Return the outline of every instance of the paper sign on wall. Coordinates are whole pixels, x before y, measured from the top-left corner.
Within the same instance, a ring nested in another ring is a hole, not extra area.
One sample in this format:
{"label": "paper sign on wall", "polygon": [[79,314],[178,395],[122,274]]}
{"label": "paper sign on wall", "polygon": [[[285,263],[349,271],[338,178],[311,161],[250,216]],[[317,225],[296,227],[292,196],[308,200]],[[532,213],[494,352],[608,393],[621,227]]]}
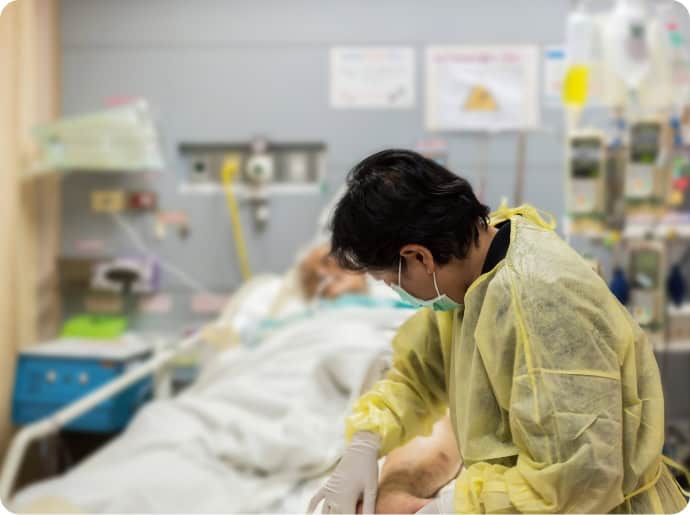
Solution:
{"label": "paper sign on wall", "polygon": [[331,107],[336,109],[359,108],[374,108],[397,109],[414,107],[415,101],[414,74],[415,74],[414,49],[407,47],[333,47],[330,54],[330,99]]}
{"label": "paper sign on wall", "polygon": [[534,128],[539,125],[538,70],[538,52],[535,46],[491,46],[487,47],[465,46],[439,46],[428,48],[426,56],[426,121],[428,130],[455,130],[488,131]]}
{"label": "paper sign on wall", "polygon": [[567,62],[564,48],[560,46],[549,46],[544,48],[543,55],[544,85],[544,101],[551,106],[562,106],[562,97],[563,83],[567,67]]}

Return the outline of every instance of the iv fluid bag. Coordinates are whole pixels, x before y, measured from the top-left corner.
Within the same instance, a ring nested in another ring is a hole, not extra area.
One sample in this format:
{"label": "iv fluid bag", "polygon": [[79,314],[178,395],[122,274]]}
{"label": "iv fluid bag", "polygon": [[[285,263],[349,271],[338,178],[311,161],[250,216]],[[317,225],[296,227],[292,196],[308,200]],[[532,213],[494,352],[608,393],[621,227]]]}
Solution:
{"label": "iv fluid bag", "polygon": [[566,25],[566,54],[568,66],[563,84],[563,100],[566,105],[574,107],[581,107],[585,105],[588,97],[590,76],[590,67],[596,58],[596,39],[597,31],[595,22],[592,17],[584,8],[584,4],[580,3],[575,10],[569,14]]}
{"label": "iv fluid bag", "polygon": [[592,62],[596,59],[596,45],[597,29],[594,19],[584,8],[583,4],[580,4],[577,9],[571,12],[568,17],[566,27],[566,56],[570,64],[588,64]]}
{"label": "iv fluid bag", "polygon": [[589,89],[589,84],[590,70],[589,66],[581,64],[569,65],[563,84],[563,100],[566,105],[571,106],[581,107],[585,105],[587,100]]}
{"label": "iv fluid bag", "polygon": [[607,45],[609,45],[611,58],[611,65],[615,74],[624,82],[629,89],[637,89],[649,72],[651,67],[649,28],[647,24],[647,12],[644,2],[639,0],[619,0],[608,20],[606,30]]}

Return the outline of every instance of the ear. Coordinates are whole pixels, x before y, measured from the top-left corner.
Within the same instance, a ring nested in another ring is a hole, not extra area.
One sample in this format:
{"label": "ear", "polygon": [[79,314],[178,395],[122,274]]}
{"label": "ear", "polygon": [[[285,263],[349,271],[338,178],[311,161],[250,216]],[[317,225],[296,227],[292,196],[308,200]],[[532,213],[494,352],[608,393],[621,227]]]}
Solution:
{"label": "ear", "polygon": [[407,260],[415,259],[420,262],[428,274],[432,274],[435,270],[435,263],[432,254],[429,249],[424,246],[416,244],[407,244],[401,248],[400,255]]}

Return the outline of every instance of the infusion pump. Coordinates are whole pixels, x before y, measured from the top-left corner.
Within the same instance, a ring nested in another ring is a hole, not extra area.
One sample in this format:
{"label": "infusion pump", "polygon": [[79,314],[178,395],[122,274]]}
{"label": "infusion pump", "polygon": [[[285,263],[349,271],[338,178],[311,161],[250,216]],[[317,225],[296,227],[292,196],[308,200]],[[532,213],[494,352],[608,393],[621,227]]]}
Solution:
{"label": "infusion pump", "polygon": [[640,326],[651,331],[657,331],[663,329],[665,321],[665,303],[666,305],[664,272],[666,268],[666,250],[663,242],[657,241],[636,241],[629,243],[628,252],[629,259],[628,263],[628,276],[630,280],[630,301],[629,305],[631,313]]}
{"label": "infusion pump", "polygon": [[596,131],[574,133],[569,139],[568,150],[568,211],[570,216],[574,218],[603,218],[606,210],[606,150],[603,133]]}
{"label": "infusion pump", "polygon": [[663,141],[664,137],[664,126],[659,120],[647,120],[634,123],[630,127],[627,162],[625,176],[625,198],[628,203],[660,203],[665,197],[664,193],[666,184]]}

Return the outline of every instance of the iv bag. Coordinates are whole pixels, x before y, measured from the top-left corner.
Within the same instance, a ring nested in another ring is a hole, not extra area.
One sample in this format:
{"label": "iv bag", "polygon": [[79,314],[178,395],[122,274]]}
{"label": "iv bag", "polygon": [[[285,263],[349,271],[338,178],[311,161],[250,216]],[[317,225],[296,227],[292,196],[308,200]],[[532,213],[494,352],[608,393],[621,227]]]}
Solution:
{"label": "iv bag", "polygon": [[606,24],[606,42],[610,49],[611,65],[615,73],[626,85],[629,89],[636,90],[650,71],[650,33],[647,21],[648,14],[644,0],[618,0],[618,1]]}
{"label": "iv bag", "polygon": [[582,2],[569,14],[566,25],[566,55],[568,65],[563,84],[563,100],[566,105],[574,107],[581,107],[586,104],[589,92],[590,68],[595,59],[596,45],[596,25],[591,15],[586,11]]}
{"label": "iv bag", "polygon": [[576,9],[569,14],[566,25],[566,54],[569,64],[591,64],[595,59],[596,36],[597,32],[595,22],[593,18],[585,9],[583,3],[580,3]]}
{"label": "iv bag", "polygon": [[682,17],[687,17],[687,11],[673,0],[669,0],[656,4],[656,15],[660,23],[661,41],[660,47],[663,54],[663,58],[667,60],[670,68],[670,87],[674,102],[679,106],[685,105],[690,99],[690,55],[687,43],[682,27],[681,21]]}
{"label": "iv bag", "polygon": [[589,91],[590,69],[588,65],[580,64],[575,64],[568,67],[563,84],[563,100],[566,105],[580,107],[586,104]]}

